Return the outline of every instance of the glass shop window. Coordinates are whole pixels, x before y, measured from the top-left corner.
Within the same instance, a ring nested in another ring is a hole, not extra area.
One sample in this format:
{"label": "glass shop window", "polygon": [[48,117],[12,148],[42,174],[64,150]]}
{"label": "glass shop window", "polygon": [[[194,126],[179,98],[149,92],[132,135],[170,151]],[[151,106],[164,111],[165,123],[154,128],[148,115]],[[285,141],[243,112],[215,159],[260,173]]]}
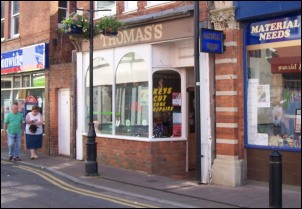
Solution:
{"label": "glass shop window", "polygon": [[148,137],[149,121],[149,102],[148,69],[146,64],[144,60],[141,56],[136,53],[130,52],[123,57],[120,62],[117,69],[116,74],[116,81],[115,104],[115,111],[116,117],[115,126],[116,134],[125,136]]}
{"label": "glass shop window", "polygon": [[[112,87],[113,77],[111,68],[108,62],[102,57],[97,57],[99,58],[94,59],[93,64],[94,65],[93,72],[93,109],[93,122],[95,126],[95,130],[96,134],[112,134],[112,119],[113,121],[112,114]],[[90,80],[89,73],[89,67],[86,76],[86,129],[88,133],[89,109],[89,84]]]}
{"label": "glass shop window", "polygon": [[281,149],[301,149],[301,45],[294,45],[289,42],[288,47],[285,43],[278,48],[278,43],[268,44],[266,48],[255,46],[247,47],[248,85],[247,110],[248,120],[248,144],[273,147],[278,147]]}
{"label": "glass shop window", "polygon": [[178,137],[182,136],[181,121],[181,79],[179,73],[171,70],[166,70],[164,71],[158,71],[153,74],[153,138],[157,138]]}

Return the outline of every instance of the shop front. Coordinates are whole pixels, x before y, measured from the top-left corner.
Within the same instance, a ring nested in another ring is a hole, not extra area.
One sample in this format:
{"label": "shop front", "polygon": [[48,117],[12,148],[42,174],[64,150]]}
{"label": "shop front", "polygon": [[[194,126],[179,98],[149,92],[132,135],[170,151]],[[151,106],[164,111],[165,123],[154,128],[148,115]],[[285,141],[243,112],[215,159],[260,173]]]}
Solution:
{"label": "shop front", "polygon": [[[43,115],[45,115],[45,69],[48,69],[48,44],[43,43],[30,46],[7,52],[1,53],[1,130],[3,127],[4,120],[7,114],[11,111],[11,107],[13,103],[17,103],[19,108],[19,112],[24,113],[25,101],[28,96],[33,96],[37,101]],[[3,141],[2,143],[7,143]]]}
{"label": "shop front", "polygon": [[[193,137],[194,127],[194,58],[193,35],[193,17],[187,17],[168,21],[159,22],[149,25],[124,30],[116,37],[109,37],[101,36],[96,38],[94,42],[93,83],[93,117],[96,133],[98,163],[127,168],[153,173],[174,175],[187,171],[189,161],[194,165],[195,155],[189,157],[188,146],[192,151],[195,146],[194,140],[187,140]],[[78,112],[77,147],[77,159],[85,159],[85,146],[88,129],[89,111],[89,52],[77,53],[78,97],[78,109],[83,111]],[[185,26],[187,28],[179,30],[179,25]],[[87,47],[83,46],[83,51],[88,51]]]}
{"label": "shop front", "polygon": [[254,180],[268,181],[268,157],[272,151],[278,151],[282,154],[283,178],[283,183],[293,185],[301,185],[301,14],[290,13],[286,15],[278,16],[250,21],[245,25],[245,45],[246,53],[245,76],[247,80],[246,85],[246,129],[245,146],[247,149],[247,179]]}

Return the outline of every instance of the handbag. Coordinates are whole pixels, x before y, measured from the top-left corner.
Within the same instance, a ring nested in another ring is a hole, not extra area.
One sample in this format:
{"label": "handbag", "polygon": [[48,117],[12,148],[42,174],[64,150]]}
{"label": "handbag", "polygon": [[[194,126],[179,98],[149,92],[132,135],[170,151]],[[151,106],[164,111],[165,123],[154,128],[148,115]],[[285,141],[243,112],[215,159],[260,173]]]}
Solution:
{"label": "handbag", "polygon": [[36,126],[38,125],[31,124],[29,127],[29,131],[32,133],[36,133],[38,127]]}

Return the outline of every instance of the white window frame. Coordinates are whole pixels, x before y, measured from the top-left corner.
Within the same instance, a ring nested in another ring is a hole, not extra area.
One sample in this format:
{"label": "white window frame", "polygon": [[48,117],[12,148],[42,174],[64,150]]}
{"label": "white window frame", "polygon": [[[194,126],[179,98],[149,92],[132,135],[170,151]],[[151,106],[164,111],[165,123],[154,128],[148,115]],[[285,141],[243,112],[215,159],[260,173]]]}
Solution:
{"label": "white window frame", "polygon": [[94,8],[95,10],[106,9],[111,9],[111,11],[96,11],[94,14],[94,19],[98,19],[104,16],[112,16],[116,15],[116,0],[114,4],[115,5],[110,5],[105,7],[99,8],[97,7],[98,3],[98,2],[102,2],[100,1],[94,1],[95,5],[94,3]]}
{"label": "white window frame", "polygon": [[[19,32],[17,33],[16,34],[14,30],[15,26],[15,18],[18,17],[19,17],[19,20],[20,21],[20,5],[20,1],[11,1],[11,36],[12,38],[16,38],[19,37],[20,33],[19,35],[20,31],[20,27],[19,28]],[[13,11],[14,5],[17,3],[19,3],[19,9],[18,13],[14,14],[13,12],[15,11]],[[19,21],[19,27],[20,26],[20,22]]]}
{"label": "white window frame", "polygon": [[124,13],[133,12],[137,11],[138,8],[137,3],[139,1],[124,1]]}
{"label": "white window frame", "polygon": [[[1,1],[1,41],[4,41],[4,30],[5,26],[4,28],[5,24],[5,1]],[[3,26],[3,31],[2,28],[2,24]],[[3,32],[3,37],[2,35]]]}
{"label": "white window frame", "polygon": [[162,5],[167,4],[173,3],[176,1],[147,1],[147,5],[146,8],[148,8]]}

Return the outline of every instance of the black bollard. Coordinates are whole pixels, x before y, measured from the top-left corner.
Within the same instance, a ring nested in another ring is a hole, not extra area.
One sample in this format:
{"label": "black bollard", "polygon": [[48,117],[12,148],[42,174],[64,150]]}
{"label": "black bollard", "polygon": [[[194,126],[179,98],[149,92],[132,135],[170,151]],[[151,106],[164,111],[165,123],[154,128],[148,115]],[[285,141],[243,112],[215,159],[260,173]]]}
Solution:
{"label": "black bollard", "polygon": [[269,207],[272,208],[282,208],[282,155],[277,151],[272,151],[272,152],[269,157],[270,157],[269,166]]}

